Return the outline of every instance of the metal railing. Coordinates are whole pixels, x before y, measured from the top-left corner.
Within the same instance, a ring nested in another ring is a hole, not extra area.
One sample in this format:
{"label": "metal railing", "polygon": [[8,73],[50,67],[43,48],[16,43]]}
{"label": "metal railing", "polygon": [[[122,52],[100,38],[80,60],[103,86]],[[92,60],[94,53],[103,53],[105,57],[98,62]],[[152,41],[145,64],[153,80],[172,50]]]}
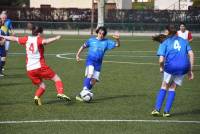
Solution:
{"label": "metal railing", "polygon": [[[105,25],[108,29],[110,31],[118,31],[127,33],[142,32],[159,32],[163,31],[163,30],[168,23],[105,23]],[[74,31],[77,33],[79,33],[81,31],[89,32],[90,34],[91,24],[92,23],[86,22],[55,22],[37,21],[32,21],[32,23],[38,26],[40,26],[44,28],[44,30],[47,30],[51,32],[52,33],[55,31],[63,31],[67,32],[68,31]],[[13,21],[13,25],[14,29],[17,29],[24,30],[26,33],[27,29],[27,21]],[[187,27],[190,31],[195,32],[200,32],[200,24],[188,24]],[[179,28],[179,23],[174,23],[176,26],[178,30]],[[98,26],[97,25],[95,22],[94,27]]]}

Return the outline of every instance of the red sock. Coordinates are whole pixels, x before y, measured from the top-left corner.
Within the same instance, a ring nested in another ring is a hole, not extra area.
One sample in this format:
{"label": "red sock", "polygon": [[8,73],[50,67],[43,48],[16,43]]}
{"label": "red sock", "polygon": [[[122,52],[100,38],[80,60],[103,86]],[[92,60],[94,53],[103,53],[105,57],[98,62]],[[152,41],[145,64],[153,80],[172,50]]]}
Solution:
{"label": "red sock", "polygon": [[58,94],[63,94],[64,92],[63,85],[62,81],[56,81],[55,83],[56,89]]}
{"label": "red sock", "polygon": [[35,95],[35,96],[39,96],[38,97],[42,96],[45,91],[45,89],[40,87],[36,90]]}

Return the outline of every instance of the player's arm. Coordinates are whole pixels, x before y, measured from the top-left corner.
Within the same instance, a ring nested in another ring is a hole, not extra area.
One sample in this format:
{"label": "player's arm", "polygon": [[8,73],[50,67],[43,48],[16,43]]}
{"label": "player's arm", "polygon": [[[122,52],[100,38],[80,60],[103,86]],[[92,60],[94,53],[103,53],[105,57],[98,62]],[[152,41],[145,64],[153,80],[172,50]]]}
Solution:
{"label": "player's arm", "polygon": [[0,37],[1,37],[7,40],[14,41],[18,42],[18,37],[12,36],[4,36],[0,35]]}
{"label": "player's arm", "polygon": [[78,51],[76,55],[76,59],[78,63],[80,60],[80,55],[86,47],[85,43],[84,45],[81,46]]}
{"label": "player's arm", "polygon": [[116,40],[116,45],[114,46],[119,47],[120,47],[121,43],[120,45],[120,36],[118,32],[115,32],[114,36],[113,34],[113,38]]}
{"label": "player's arm", "polygon": [[194,78],[193,70],[194,60],[194,54],[192,50],[191,49],[188,53],[190,64],[190,69],[188,73],[188,77],[190,81],[191,80]]}
{"label": "player's arm", "polygon": [[57,36],[45,39],[42,40],[42,44],[48,44],[60,39],[61,38],[60,34],[59,36]]}
{"label": "player's arm", "polygon": [[163,73],[164,69],[164,58],[165,60],[164,56],[160,56],[159,59],[160,72]]}
{"label": "player's arm", "polygon": [[165,54],[166,52],[166,45],[164,41],[163,43],[161,43],[159,47],[157,52],[157,56],[159,56],[159,60],[160,72],[162,73],[164,70]]}

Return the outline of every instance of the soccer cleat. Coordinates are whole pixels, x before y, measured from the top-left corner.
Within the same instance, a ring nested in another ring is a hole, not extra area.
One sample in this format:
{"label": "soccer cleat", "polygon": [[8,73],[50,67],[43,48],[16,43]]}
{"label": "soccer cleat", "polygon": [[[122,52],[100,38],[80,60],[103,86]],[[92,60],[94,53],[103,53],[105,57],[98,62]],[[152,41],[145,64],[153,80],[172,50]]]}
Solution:
{"label": "soccer cleat", "polygon": [[34,99],[35,104],[39,106],[41,106],[42,105],[41,100],[38,96],[35,96]]}
{"label": "soccer cleat", "polygon": [[160,112],[159,111],[155,109],[155,111],[154,109],[151,113],[151,115],[155,116],[159,116],[160,114]]}
{"label": "soccer cleat", "polygon": [[84,101],[81,96],[80,94],[76,96],[76,100],[79,101],[83,102]]}
{"label": "soccer cleat", "polygon": [[0,77],[4,77],[5,75],[2,73],[0,73]]}
{"label": "soccer cleat", "polygon": [[170,117],[171,116],[170,113],[164,112],[163,115],[163,117]]}
{"label": "soccer cleat", "polygon": [[71,101],[71,99],[67,96],[64,94],[57,94],[57,98],[67,101]]}

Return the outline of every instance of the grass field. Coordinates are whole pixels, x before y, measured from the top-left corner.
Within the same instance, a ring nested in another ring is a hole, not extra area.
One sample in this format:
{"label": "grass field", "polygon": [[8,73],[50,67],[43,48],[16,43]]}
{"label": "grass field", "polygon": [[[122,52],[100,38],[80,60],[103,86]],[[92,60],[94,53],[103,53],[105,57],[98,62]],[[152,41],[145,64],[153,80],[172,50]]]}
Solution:
{"label": "grass field", "polygon": [[[185,78],[183,86],[177,89],[176,99],[171,112],[172,116],[168,118],[159,117],[155,118],[150,115],[155,101],[156,94],[160,87],[161,79],[157,62],[156,51],[158,44],[154,42],[148,37],[121,37],[121,47],[107,53],[105,57],[105,61],[101,74],[101,81],[94,88],[94,100],[90,103],[82,103],[75,101],[75,96],[82,88],[82,81],[84,77],[85,66],[83,60],[79,65],[74,59],[75,53],[82,43],[86,40],[87,36],[64,36],[61,40],[45,47],[46,53],[45,57],[48,65],[59,74],[63,81],[65,86],[65,93],[72,98],[72,103],[67,103],[57,100],[53,82],[49,81],[44,81],[47,85],[47,89],[42,98],[43,105],[39,107],[34,104],[33,100],[35,89],[26,75],[25,66],[25,52],[24,48],[13,43],[10,49],[10,53],[5,72],[6,76],[0,79],[0,134],[78,134],[144,134],[148,133],[157,134],[196,134],[200,132],[200,71],[200,38],[195,38],[191,44],[196,56],[194,69],[195,77],[194,81],[189,81]],[[83,58],[86,56],[83,53]]]}

